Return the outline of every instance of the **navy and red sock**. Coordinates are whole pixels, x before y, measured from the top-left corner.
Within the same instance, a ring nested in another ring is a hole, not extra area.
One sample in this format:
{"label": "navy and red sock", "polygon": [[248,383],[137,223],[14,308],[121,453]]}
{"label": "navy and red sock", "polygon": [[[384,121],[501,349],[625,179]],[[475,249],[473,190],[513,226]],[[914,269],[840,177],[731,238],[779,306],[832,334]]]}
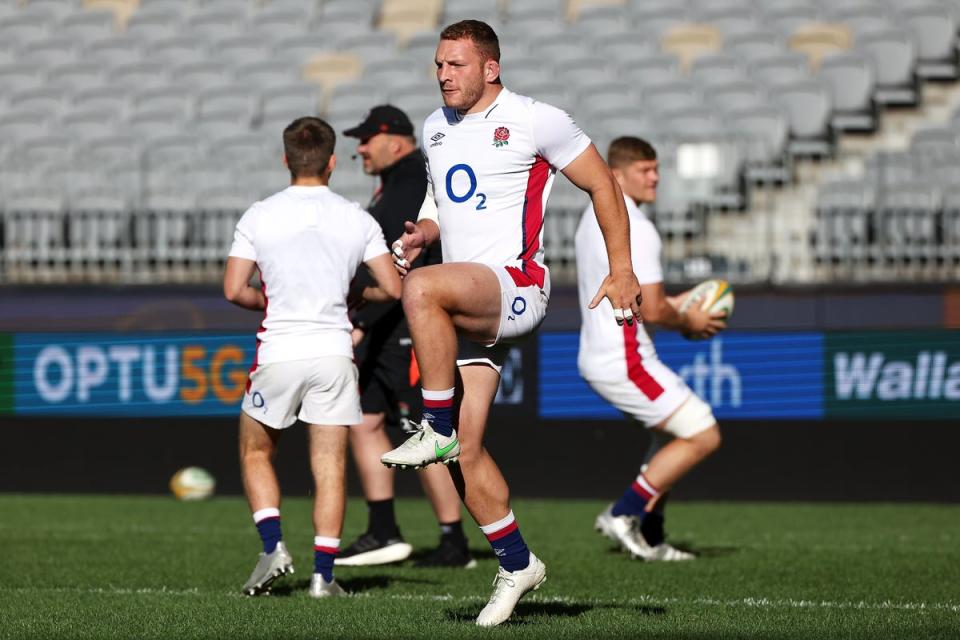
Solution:
{"label": "navy and red sock", "polygon": [[659,495],[659,490],[646,479],[645,475],[641,472],[632,484],[614,504],[612,508],[612,515],[617,516],[638,516],[642,518],[646,517],[646,507],[649,501]]}
{"label": "navy and red sock", "polygon": [[320,574],[323,578],[325,582],[330,583],[333,579],[333,571],[335,558],[339,552],[340,539],[321,536],[315,536],[314,541],[314,573]]}
{"label": "navy and red sock", "polygon": [[506,570],[512,572],[524,569],[529,565],[530,553],[517,525],[512,509],[505,518],[491,524],[479,527],[487,538],[502,567]]}
{"label": "navy and red sock", "polygon": [[277,545],[282,539],[282,532],[280,518],[280,513],[278,508],[265,508],[257,511],[252,515],[257,529],[263,544],[264,553],[270,554],[275,550]]}
{"label": "navy and red sock", "polygon": [[453,432],[453,407],[455,389],[451,389],[438,391],[422,389],[423,403],[423,420],[429,422],[435,432],[449,438]]}

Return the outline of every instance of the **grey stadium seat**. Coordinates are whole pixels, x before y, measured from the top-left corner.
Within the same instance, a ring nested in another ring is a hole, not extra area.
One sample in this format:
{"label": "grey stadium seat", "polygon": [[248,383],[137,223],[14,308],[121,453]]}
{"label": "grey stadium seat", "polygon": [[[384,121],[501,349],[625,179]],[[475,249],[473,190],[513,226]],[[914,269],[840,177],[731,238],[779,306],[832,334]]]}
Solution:
{"label": "grey stadium seat", "polygon": [[724,42],[724,51],[732,54],[746,61],[769,58],[787,52],[785,38],[780,34],[766,30],[759,30],[734,34],[726,36]]}
{"label": "grey stadium seat", "polygon": [[659,44],[655,39],[639,37],[636,33],[614,34],[604,38],[596,43],[597,52],[619,63],[625,68],[629,68],[633,61],[640,59],[645,59],[660,54]]}
{"label": "grey stadium seat", "polygon": [[50,85],[69,88],[72,92],[101,86],[106,83],[107,75],[103,65],[93,62],[72,62],[50,68],[47,74],[47,80]]}
{"label": "grey stadium seat", "polygon": [[874,98],[881,104],[911,106],[916,104],[919,98],[917,81],[914,74],[916,62],[916,48],[912,34],[898,27],[885,30],[867,33],[858,37],[855,42],[856,49],[866,54],[873,60],[877,85]]}
{"label": "grey stadium seat", "polygon": [[276,58],[268,44],[259,40],[245,36],[232,36],[218,40],[210,45],[211,54],[223,64],[234,68],[240,65],[254,63]]}
{"label": "grey stadium seat", "polygon": [[944,2],[932,3],[912,6],[908,5],[900,8],[898,18],[914,35],[917,46],[918,62],[916,72],[922,79],[943,80],[956,80],[958,76],[956,43],[958,27],[954,8]]}
{"label": "grey stadium seat", "polygon": [[140,38],[126,35],[118,35],[112,37],[90,41],[85,47],[82,56],[85,61],[98,63],[110,68],[120,65],[133,63],[142,61],[145,45]]}
{"label": "grey stadium seat", "polygon": [[245,33],[247,27],[245,14],[234,9],[214,8],[198,11],[185,19],[185,30],[196,37],[202,38],[208,42],[220,40],[225,38],[241,36]]}
{"label": "grey stadium seat", "polygon": [[665,34],[670,28],[688,23],[691,19],[685,7],[679,6],[675,3],[644,2],[632,5],[631,12],[635,24],[640,28],[659,37]]}
{"label": "grey stadium seat", "polygon": [[68,137],[61,135],[42,135],[25,137],[16,144],[13,159],[18,162],[29,167],[48,166],[69,166],[73,147],[72,141]]}
{"label": "grey stadium seat", "polygon": [[693,60],[690,69],[690,75],[697,83],[703,86],[709,86],[717,84],[727,84],[731,82],[746,79],[745,70],[738,57],[730,54],[706,54]]}
{"label": "grey stadium seat", "polygon": [[123,114],[128,113],[132,107],[131,93],[126,86],[105,85],[101,86],[91,87],[73,92],[70,103],[70,108],[78,110],[107,109]]}
{"label": "grey stadium seat", "polygon": [[299,9],[285,8],[273,11],[266,10],[252,14],[248,22],[248,33],[253,37],[273,41],[292,35],[307,33],[314,13],[309,10],[309,3],[301,3]]}
{"label": "grey stadium seat", "polygon": [[272,54],[261,54],[251,57],[245,57],[247,62],[252,62],[264,59],[267,56],[271,56],[275,59],[281,59],[290,63],[301,65],[314,55],[329,51],[335,44],[329,40],[313,34],[292,36],[278,40],[273,43]]}
{"label": "grey stadium seat", "polygon": [[819,22],[823,17],[818,7],[808,4],[804,6],[797,6],[772,9],[763,13],[763,20],[766,25],[786,36],[791,34],[804,25]]}
{"label": "grey stadium seat", "polygon": [[25,111],[33,111],[50,115],[57,115],[68,107],[70,91],[64,87],[47,86],[38,88],[22,90],[12,94],[9,98],[9,107],[14,110]]}
{"label": "grey stadium seat", "polygon": [[134,12],[128,21],[125,33],[129,35],[139,37],[146,41],[153,41],[176,36],[183,31],[180,12],[168,9],[150,10],[145,9]]}
{"label": "grey stadium seat", "polygon": [[644,58],[636,59],[628,66],[623,69],[623,76],[631,84],[638,87],[651,87],[656,85],[673,83],[684,78],[680,72],[679,60],[673,55],[660,53]]}
{"label": "grey stadium seat", "polygon": [[174,68],[171,75],[171,80],[175,85],[187,90],[197,91],[208,88],[225,85],[231,83],[231,75],[227,66],[221,61],[213,62],[195,62],[182,64]]}
{"label": "grey stadium seat", "polygon": [[732,130],[744,136],[748,141],[746,152],[746,175],[749,180],[757,182],[774,182],[787,183],[791,181],[791,173],[784,163],[789,135],[789,120],[786,111],[776,106],[767,105],[748,108],[742,108],[728,112],[725,116]]}
{"label": "grey stadium seat", "polygon": [[202,118],[211,113],[235,113],[239,117],[244,118],[249,124],[258,120],[261,101],[259,92],[250,90],[247,86],[238,84],[221,86],[199,91],[197,95],[197,116]]}
{"label": "grey stadium seat", "polygon": [[881,192],[876,213],[876,229],[880,242],[876,250],[876,257],[895,264],[928,263],[939,254],[936,240],[938,212],[941,208],[941,194],[938,186],[925,182],[899,183],[896,189],[886,189]]}
{"label": "grey stadium seat", "polygon": [[4,93],[8,96],[12,93],[29,89],[35,89],[44,86],[43,69],[38,65],[33,65],[12,63],[14,64],[8,64],[0,65],[0,84],[4,89]]}
{"label": "grey stadium seat", "polygon": [[873,99],[875,76],[872,60],[862,53],[853,52],[828,55],[820,63],[819,78],[830,86],[834,111],[831,121],[833,127],[838,130],[845,130],[871,132],[876,128],[876,111]]}
{"label": "grey stadium seat", "polygon": [[821,185],[817,201],[816,251],[820,258],[835,265],[843,265],[850,269],[858,268],[871,253],[870,241],[872,232],[869,216],[875,205],[875,192],[872,186],[861,181],[851,180],[825,183]]}
{"label": "grey stadium seat", "polygon": [[59,125],[74,139],[83,141],[95,138],[100,138],[115,134],[117,130],[117,123],[120,119],[120,114],[112,110],[104,109],[90,109],[88,110],[67,112],[60,118]]}
{"label": "grey stadium seat", "polygon": [[734,111],[742,109],[763,106],[768,103],[768,99],[762,88],[754,82],[749,80],[738,80],[729,83],[712,85],[702,88],[707,104],[724,111]]}
{"label": "grey stadium seat", "polygon": [[801,81],[810,78],[810,71],[807,57],[799,53],[789,52],[769,57],[754,59],[749,66],[749,77],[757,80],[768,86],[774,86],[780,84]]}
{"label": "grey stadium seat", "polygon": [[241,65],[233,69],[233,77],[236,82],[243,84],[253,91],[265,93],[272,89],[298,83],[301,79],[300,68],[283,61],[266,60],[258,63]]}
{"label": "grey stadium seat", "polygon": [[274,132],[240,133],[232,134],[216,139],[211,142],[213,148],[217,149],[227,166],[238,168],[259,168],[265,165],[272,165],[279,162],[282,153],[281,142],[282,138],[280,130]]}
{"label": "grey stadium seat", "polygon": [[655,85],[644,88],[640,91],[640,101],[644,109],[648,109],[659,114],[668,114],[673,110],[699,106],[703,105],[703,99],[695,83],[689,80],[678,80],[674,82]]}
{"label": "grey stadium seat", "polygon": [[296,84],[285,87],[278,87],[264,95],[262,110],[262,129],[271,129],[279,127],[284,127],[295,119],[304,116],[319,114],[321,105],[322,93],[319,87],[302,84]]}
{"label": "grey stadium seat", "polygon": [[0,19],[0,41],[15,42],[21,44],[45,38],[52,33],[56,20],[55,16],[45,13],[31,14],[22,11],[5,18]]}
{"label": "grey stadium seat", "polygon": [[132,101],[133,111],[137,113],[150,112],[167,112],[173,114],[180,114],[174,119],[179,122],[192,115],[195,107],[196,98],[194,92],[186,91],[181,86],[168,86],[144,90],[134,94]]}
{"label": "grey stadium seat", "polygon": [[590,40],[600,42],[615,34],[631,34],[636,35],[637,31],[636,25],[632,21],[624,12],[622,7],[602,5],[588,5],[580,9],[575,26],[576,32]]}
{"label": "grey stadium seat", "polygon": [[807,80],[782,84],[771,89],[771,97],[786,109],[790,121],[791,139],[787,149],[794,155],[826,156],[832,154],[832,136],[830,126],[830,118],[832,106],[829,88],[825,83],[817,80]]}
{"label": "grey stadium seat", "polygon": [[953,156],[960,148],[960,133],[948,126],[928,126],[917,130],[913,133],[910,146],[911,152],[931,157]]}
{"label": "grey stadium seat", "polygon": [[56,35],[42,39],[32,40],[21,44],[17,52],[18,58],[21,62],[49,67],[76,61],[79,57],[80,44],[77,40],[67,37]]}
{"label": "grey stadium seat", "polygon": [[68,15],[61,20],[56,28],[58,34],[72,39],[78,42],[87,43],[105,38],[109,38],[115,34],[114,21],[114,16],[111,11],[101,10],[88,10],[82,12]]}
{"label": "grey stadium seat", "polygon": [[74,151],[74,162],[78,164],[86,164],[105,167],[126,166],[139,170],[140,160],[143,152],[142,139],[133,135],[110,135],[103,137],[96,137],[88,139],[85,143]]}
{"label": "grey stadium seat", "polygon": [[201,38],[193,35],[180,35],[156,40],[148,44],[146,50],[146,57],[153,61],[160,61],[172,65],[177,65],[203,61],[210,58],[211,53]]}
{"label": "grey stadium seat", "polygon": [[109,72],[109,80],[111,84],[124,86],[128,87],[131,92],[152,87],[166,86],[169,82],[169,66],[158,62],[144,61],[118,65]]}
{"label": "grey stadium seat", "polygon": [[538,19],[545,17],[549,18],[562,17],[566,14],[567,2],[564,0],[524,0],[521,2],[511,2],[506,5],[506,19],[508,23],[520,19],[528,19],[532,17]]}

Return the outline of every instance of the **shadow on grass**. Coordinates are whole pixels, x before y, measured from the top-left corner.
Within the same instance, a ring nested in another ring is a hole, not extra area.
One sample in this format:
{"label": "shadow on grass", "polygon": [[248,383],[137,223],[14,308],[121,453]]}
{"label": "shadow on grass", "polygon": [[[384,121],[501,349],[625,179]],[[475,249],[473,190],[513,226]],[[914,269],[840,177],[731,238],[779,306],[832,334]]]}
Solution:
{"label": "shadow on grass", "polygon": [[[523,618],[527,616],[575,617],[594,609],[597,605],[584,603],[536,602],[525,603],[521,602],[517,606],[512,617],[505,624],[513,626],[531,623]],[[472,606],[464,606],[448,609],[445,614],[448,620],[461,623],[474,624],[483,605],[474,605]]]}
{"label": "shadow on grass", "polygon": [[[433,585],[439,583],[435,580],[414,578],[398,575],[382,575],[359,576],[348,578],[337,577],[337,582],[349,593],[362,593],[370,590],[385,589],[389,587],[394,583],[421,584]],[[275,583],[271,590],[271,596],[285,597],[293,595],[309,589],[310,583],[309,577],[301,579],[291,579]]]}
{"label": "shadow on grass", "polygon": [[[484,550],[471,549],[470,554],[474,559],[479,560],[495,559],[496,557],[492,550],[493,549],[482,549]],[[415,563],[428,557],[435,549],[423,549],[413,552],[409,559],[410,562]],[[428,567],[431,568],[445,568],[443,567]],[[460,567],[452,567],[456,569]]]}

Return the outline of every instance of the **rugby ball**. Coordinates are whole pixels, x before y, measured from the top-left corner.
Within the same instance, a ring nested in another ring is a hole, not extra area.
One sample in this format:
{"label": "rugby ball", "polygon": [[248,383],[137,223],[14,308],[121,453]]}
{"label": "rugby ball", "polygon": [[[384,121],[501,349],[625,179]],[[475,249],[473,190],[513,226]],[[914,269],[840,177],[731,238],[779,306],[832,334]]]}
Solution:
{"label": "rugby ball", "polygon": [[724,317],[728,319],[732,316],[735,302],[733,290],[727,281],[720,279],[712,279],[700,283],[691,290],[678,308],[679,312],[684,312],[696,306],[705,311],[722,313]]}
{"label": "rugby ball", "polygon": [[170,490],[178,500],[193,501],[206,499],[213,495],[216,483],[214,478],[209,472],[202,468],[194,466],[179,469],[172,477],[169,484]]}

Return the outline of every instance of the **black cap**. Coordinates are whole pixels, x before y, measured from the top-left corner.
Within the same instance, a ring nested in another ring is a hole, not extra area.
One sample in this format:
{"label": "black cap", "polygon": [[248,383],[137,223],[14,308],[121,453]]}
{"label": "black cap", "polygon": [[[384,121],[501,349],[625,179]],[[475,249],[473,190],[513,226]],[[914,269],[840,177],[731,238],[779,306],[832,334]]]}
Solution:
{"label": "black cap", "polygon": [[343,135],[363,139],[367,139],[378,133],[387,133],[401,135],[412,136],[414,132],[413,126],[407,115],[400,109],[391,105],[380,105],[371,109],[363,121],[355,127],[344,131]]}

